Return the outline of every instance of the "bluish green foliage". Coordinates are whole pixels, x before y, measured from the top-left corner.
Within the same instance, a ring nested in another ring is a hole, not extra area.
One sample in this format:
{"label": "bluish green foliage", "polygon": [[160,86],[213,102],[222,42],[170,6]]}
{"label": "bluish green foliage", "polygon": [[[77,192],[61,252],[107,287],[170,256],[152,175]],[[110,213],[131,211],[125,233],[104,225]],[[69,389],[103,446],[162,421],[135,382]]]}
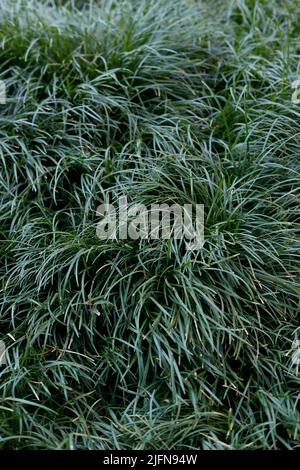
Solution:
{"label": "bluish green foliage", "polygon": [[[0,79],[7,85],[7,103],[0,106],[1,290],[0,337],[7,345],[10,360],[0,373],[0,448],[5,449],[272,449],[300,447],[299,372],[292,360],[292,345],[299,332],[299,169],[300,105],[291,103],[292,86],[298,74],[300,2],[293,0],[245,1],[139,0],[84,2],[2,0],[0,4]],[[205,204],[205,246],[198,252],[185,252],[178,241],[100,241],[96,235],[96,207],[108,196],[115,202],[122,193],[135,203]]]}

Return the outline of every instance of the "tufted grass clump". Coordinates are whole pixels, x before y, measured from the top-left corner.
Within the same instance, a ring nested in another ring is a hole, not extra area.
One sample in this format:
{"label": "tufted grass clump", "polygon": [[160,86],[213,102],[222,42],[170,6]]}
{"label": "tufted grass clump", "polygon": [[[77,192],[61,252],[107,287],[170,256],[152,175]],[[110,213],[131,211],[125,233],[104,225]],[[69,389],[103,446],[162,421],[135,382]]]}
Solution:
{"label": "tufted grass clump", "polygon": [[[6,84],[7,104],[0,104],[0,277],[0,340],[6,342],[7,360],[0,370],[0,449],[294,449],[300,446],[299,367],[295,358],[300,338],[299,179],[300,106],[292,102],[292,84],[298,75],[300,2],[296,1],[134,0],[80,1],[2,0],[0,4],[0,79]],[[115,201],[124,193],[132,203],[205,204],[205,245],[197,252],[185,251],[177,240],[101,240],[96,236],[97,207],[104,199]]]}

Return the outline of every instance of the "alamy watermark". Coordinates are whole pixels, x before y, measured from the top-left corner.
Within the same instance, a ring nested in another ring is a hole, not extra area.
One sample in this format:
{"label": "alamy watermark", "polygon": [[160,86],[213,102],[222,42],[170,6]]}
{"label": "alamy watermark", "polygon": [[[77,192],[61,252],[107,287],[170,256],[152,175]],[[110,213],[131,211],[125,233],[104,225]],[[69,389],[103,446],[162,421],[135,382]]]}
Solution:
{"label": "alamy watermark", "polygon": [[300,341],[299,339],[295,339],[292,344],[292,353],[291,360],[292,366],[297,367],[297,371],[300,365]]}
{"label": "alamy watermark", "polygon": [[185,241],[186,250],[192,251],[201,249],[204,243],[204,208],[203,204],[185,204],[182,206],[178,204],[159,204],[153,203],[148,207],[142,204],[128,204],[127,197],[123,195],[119,197],[118,206],[112,204],[106,203],[101,204],[97,209],[97,215],[101,217],[96,230],[97,236],[102,240],[156,240],[160,239],[167,240],[172,238]]}
{"label": "alamy watermark", "polygon": [[296,90],[293,92],[291,100],[293,104],[300,104],[300,75],[297,80],[293,81],[291,85],[292,89]]}
{"label": "alamy watermark", "polygon": [[291,348],[289,349],[285,355],[289,358],[290,372],[298,374],[300,369],[300,338],[299,340],[296,332],[295,334],[295,338],[292,342],[291,344]]}
{"label": "alamy watermark", "polygon": [[0,367],[3,366],[5,366],[7,364],[6,355],[6,347],[4,341],[0,340]]}
{"label": "alamy watermark", "polygon": [[3,80],[0,80],[0,104],[6,104],[6,86]]}

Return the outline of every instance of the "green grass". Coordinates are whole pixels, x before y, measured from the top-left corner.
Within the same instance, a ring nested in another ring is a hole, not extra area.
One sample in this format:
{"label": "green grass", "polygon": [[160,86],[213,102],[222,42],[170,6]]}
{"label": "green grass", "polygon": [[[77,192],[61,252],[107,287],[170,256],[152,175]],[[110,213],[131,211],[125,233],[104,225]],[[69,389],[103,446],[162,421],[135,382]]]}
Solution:
{"label": "green grass", "polygon": [[[291,104],[292,84],[298,75],[300,1],[247,1],[139,0],[84,2],[2,0],[0,4],[0,77],[7,85],[7,103],[0,106],[0,219],[1,247],[0,337],[7,345],[10,360],[0,373],[0,449],[293,449],[300,446],[300,373],[292,362],[292,343],[300,335],[299,184],[300,105]],[[114,202],[123,193],[134,203],[197,203],[205,205],[205,246],[198,252],[185,252],[178,241],[100,241],[96,235],[96,207],[109,197]]]}

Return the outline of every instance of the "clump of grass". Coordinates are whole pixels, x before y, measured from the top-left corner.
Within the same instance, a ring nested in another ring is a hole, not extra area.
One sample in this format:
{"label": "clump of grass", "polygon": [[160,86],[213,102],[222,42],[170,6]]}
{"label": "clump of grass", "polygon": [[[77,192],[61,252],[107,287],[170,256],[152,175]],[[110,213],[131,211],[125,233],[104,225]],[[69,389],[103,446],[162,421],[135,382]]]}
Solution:
{"label": "clump of grass", "polygon": [[[290,2],[234,0],[230,2],[154,1],[63,2],[2,0],[0,8],[0,77],[7,85],[7,104],[1,106],[0,124],[1,272],[1,337],[8,347],[9,361],[0,373],[0,445],[2,449],[262,449],[297,448],[300,442],[299,373],[291,359],[293,342],[299,331],[299,108],[291,103],[290,84],[295,78],[299,56],[297,36],[300,5]],[[205,246],[198,252],[185,252],[177,241],[100,241],[96,235],[96,208],[106,197],[115,200],[123,193],[136,203],[205,204]]]}

